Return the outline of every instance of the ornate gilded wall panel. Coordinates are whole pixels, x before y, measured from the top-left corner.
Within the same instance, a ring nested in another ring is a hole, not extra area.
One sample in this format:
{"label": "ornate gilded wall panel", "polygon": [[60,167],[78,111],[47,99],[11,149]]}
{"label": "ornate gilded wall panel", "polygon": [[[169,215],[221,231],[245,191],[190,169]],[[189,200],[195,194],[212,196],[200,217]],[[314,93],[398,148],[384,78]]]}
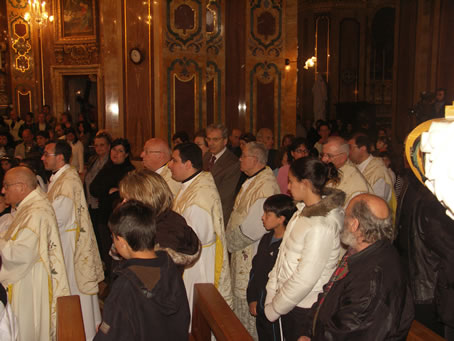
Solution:
{"label": "ornate gilded wall panel", "polygon": [[223,90],[225,57],[224,52],[224,32],[222,22],[224,3],[218,0],[167,0],[164,11],[165,25],[163,44],[163,64],[166,71],[166,85],[167,93],[165,97],[167,114],[166,125],[168,138],[177,130],[184,130],[191,134],[211,123],[223,121],[223,105],[224,99]]}
{"label": "ornate gilded wall panel", "polygon": [[22,16],[16,16],[11,12],[10,31],[12,35],[11,47],[13,63],[13,71],[14,77],[29,78],[33,75],[34,66],[33,65],[33,61],[31,40],[30,25]]}
{"label": "ornate gilded wall panel", "polygon": [[167,48],[171,51],[186,50],[190,50],[194,53],[199,53],[204,43],[205,39],[202,28],[202,2],[198,0],[167,0],[166,21],[167,26],[166,35],[166,42]]}
{"label": "ornate gilded wall panel", "polygon": [[[191,134],[202,128],[203,121],[202,108],[202,69],[198,63],[191,59],[182,58],[174,60],[167,69],[167,82],[168,86],[167,91],[167,109],[168,139],[171,140],[171,134],[178,130],[184,130]],[[188,122],[194,122],[193,124]]]}
{"label": "ornate gilded wall panel", "polygon": [[[255,133],[261,128],[270,128],[274,133],[275,145],[278,145],[282,134],[283,106],[289,105],[287,111],[290,117],[289,121],[293,123],[295,115],[294,109],[295,105],[295,98],[292,94],[291,86],[293,82],[293,76],[296,76],[296,44],[292,44],[296,36],[292,30],[287,37],[286,29],[294,24],[296,28],[296,5],[291,11],[294,16],[289,16],[289,22],[284,22],[287,1],[281,0],[250,0],[247,8],[248,12],[247,32],[248,30],[246,63],[249,76],[249,81],[247,85],[248,101],[246,108],[246,130]],[[292,66],[284,71],[286,58]],[[284,102],[283,93],[288,93],[288,99]],[[292,123],[289,132],[293,133],[294,125]]]}
{"label": "ornate gilded wall panel", "polygon": [[264,62],[256,64],[251,71],[249,79],[250,83],[250,90],[249,99],[250,103],[249,122],[249,131],[255,131],[261,128],[269,128],[278,133],[277,138],[280,139],[281,119],[281,111],[282,75],[280,70],[276,64]]}
{"label": "ornate gilded wall panel", "polygon": [[38,68],[39,52],[35,47],[36,43],[33,25],[23,19],[28,8],[28,2],[24,0],[8,0],[6,5],[8,22],[8,28],[10,59],[9,65],[12,67],[8,70],[11,74],[11,83],[13,106],[23,117],[29,111],[35,111],[39,105],[39,95],[40,91],[39,82],[40,77]]}
{"label": "ornate gilded wall panel", "polygon": [[282,51],[282,31],[283,27],[282,20],[283,12],[282,5],[282,1],[278,0],[257,0],[251,1],[250,8],[250,27],[249,48],[254,56],[266,56],[279,57]]}

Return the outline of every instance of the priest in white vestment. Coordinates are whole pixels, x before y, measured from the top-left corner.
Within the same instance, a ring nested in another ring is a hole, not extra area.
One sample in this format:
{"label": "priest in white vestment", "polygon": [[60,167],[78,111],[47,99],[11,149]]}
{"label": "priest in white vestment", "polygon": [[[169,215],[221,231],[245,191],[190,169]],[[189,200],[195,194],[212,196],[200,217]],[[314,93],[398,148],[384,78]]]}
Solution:
{"label": "priest in white vestment", "polygon": [[3,184],[3,191],[6,200],[15,210],[14,218],[0,240],[0,253],[3,263],[0,272],[0,282],[8,291],[8,297],[14,314],[17,319],[19,332],[18,340],[24,341],[37,340],[55,340],[56,334],[56,297],[70,295],[68,282],[58,230],[57,223],[54,211],[46,195],[37,185],[36,178],[32,171],[24,167],[16,167],[6,173]]}
{"label": "priest in white vestment", "polygon": [[200,258],[192,267],[185,269],[183,277],[192,313],[194,283],[213,283],[230,306],[232,301],[230,272],[225,237],[221,200],[211,173],[202,171],[202,151],[195,143],[184,143],[176,146],[172,154],[172,158],[169,164],[173,179],[183,184],[175,199],[173,210],[183,216],[196,233],[202,244],[202,250]]}
{"label": "priest in white vestment", "polygon": [[271,169],[267,167],[268,153],[264,145],[256,142],[249,142],[243,151],[240,161],[241,169],[248,177],[242,186],[235,200],[235,204],[226,229],[226,236],[228,249],[231,254],[231,266],[233,297],[233,310],[252,336],[257,340],[257,334],[254,317],[250,315],[246,294],[253,257],[256,253],[259,241],[267,231],[263,226],[261,218],[263,214],[263,203],[269,196],[280,193],[279,186]]}
{"label": "priest in white vestment", "polygon": [[60,140],[47,144],[42,158],[45,168],[53,172],[48,189],[48,196],[56,213],[70,288],[71,294],[80,296],[86,339],[91,341],[96,333],[96,327],[101,321],[101,317],[98,299],[98,283],[104,279],[104,275],[101,261],[80,178],[76,169],[68,165],[71,157],[71,148],[65,140]]}

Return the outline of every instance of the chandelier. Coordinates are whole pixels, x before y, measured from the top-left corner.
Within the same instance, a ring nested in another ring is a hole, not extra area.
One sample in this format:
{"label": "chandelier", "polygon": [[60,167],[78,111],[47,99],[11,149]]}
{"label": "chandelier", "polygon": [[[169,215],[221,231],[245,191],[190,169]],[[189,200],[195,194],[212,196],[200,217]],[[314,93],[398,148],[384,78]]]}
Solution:
{"label": "chandelier", "polygon": [[45,5],[46,7],[46,3],[45,1],[37,0],[28,0],[28,3],[30,7],[30,12],[26,12],[24,16],[24,19],[28,22],[33,21],[39,25],[46,25],[48,21],[53,23],[54,18],[53,16],[49,16],[48,12],[46,10]]}

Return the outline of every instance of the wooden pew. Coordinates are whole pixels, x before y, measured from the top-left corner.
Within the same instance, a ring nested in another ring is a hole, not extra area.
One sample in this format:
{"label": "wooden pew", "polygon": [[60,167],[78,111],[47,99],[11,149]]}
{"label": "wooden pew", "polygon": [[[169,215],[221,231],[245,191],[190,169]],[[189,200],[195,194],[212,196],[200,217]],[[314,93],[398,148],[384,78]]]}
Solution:
{"label": "wooden pew", "polygon": [[413,322],[410,330],[406,340],[409,341],[441,341],[446,340],[440,336],[419,322],[415,320]]}
{"label": "wooden pew", "polygon": [[195,284],[194,291],[194,297],[192,323],[192,329],[190,337],[190,341],[207,341],[211,340],[211,331],[218,341],[253,341],[252,337],[247,331],[219,293],[213,284],[202,283],[200,284]]}
{"label": "wooden pew", "polygon": [[85,341],[85,336],[83,320],[81,309],[80,299],[78,295],[74,295],[70,296],[57,297],[57,341]]}

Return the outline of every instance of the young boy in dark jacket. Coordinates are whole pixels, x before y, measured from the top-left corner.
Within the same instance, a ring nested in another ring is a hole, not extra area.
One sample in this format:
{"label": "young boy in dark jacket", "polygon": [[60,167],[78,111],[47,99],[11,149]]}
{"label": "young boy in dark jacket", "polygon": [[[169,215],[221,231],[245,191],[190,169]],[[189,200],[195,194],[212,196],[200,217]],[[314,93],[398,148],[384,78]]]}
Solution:
{"label": "young boy in dark jacket", "polygon": [[264,212],[262,218],[263,226],[270,232],[264,235],[261,240],[258,247],[257,253],[253,259],[247,291],[247,297],[250,313],[256,317],[256,327],[260,341],[276,341],[281,340],[280,335],[279,321],[272,323],[268,321],[264,313],[264,306],[266,295],[266,286],[268,279],[268,275],[275,263],[286,226],[296,209],[295,205],[291,197],[283,194],[278,194],[269,197],[263,204]]}
{"label": "young boy in dark jacket", "polygon": [[181,275],[168,254],[163,251],[154,251],[156,230],[155,215],[151,208],[140,202],[131,200],[121,205],[113,212],[109,220],[109,225],[117,251],[126,260],[115,270],[117,277],[107,298],[104,307],[103,320],[93,341],[111,340],[132,340],[136,341],[155,340],[188,340],[188,335],[190,316],[189,307],[185,289]]}

